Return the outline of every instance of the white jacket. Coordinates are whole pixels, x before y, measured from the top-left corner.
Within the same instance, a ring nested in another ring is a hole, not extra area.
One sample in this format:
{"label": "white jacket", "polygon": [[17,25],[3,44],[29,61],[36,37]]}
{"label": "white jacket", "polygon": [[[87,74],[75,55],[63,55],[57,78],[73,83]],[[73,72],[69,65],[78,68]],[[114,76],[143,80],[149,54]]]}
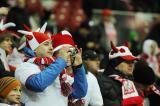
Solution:
{"label": "white jacket", "polygon": [[87,105],[94,106],[103,106],[103,102],[102,95],[101,94],[99,85],[97,80],[95,76],[90,72],[89,71],[87,75],[88,89],[87,94],[84,99],[85,99],[85,106],[89,106]]}
{"label": "white jacket", "polygon": [[23,86],[22,93],[22,101],[25,105],[26,106],[67,106],[68,102],[68,98],[63,96],[61,93],[60,83],[59,81],[59,77],[57,77],[55,81],[54,81],[52,85],[48,86],[43,92],[34,92],[29,90],[24,87],[25,83],[29,76],[33,75],[34,74],[40,73],[41,72],[38,66],[34,64],[30,63],[25,62],[27,63],[22,63],[17,69],[15,72],[15,77],[19,80],[20,80]]}

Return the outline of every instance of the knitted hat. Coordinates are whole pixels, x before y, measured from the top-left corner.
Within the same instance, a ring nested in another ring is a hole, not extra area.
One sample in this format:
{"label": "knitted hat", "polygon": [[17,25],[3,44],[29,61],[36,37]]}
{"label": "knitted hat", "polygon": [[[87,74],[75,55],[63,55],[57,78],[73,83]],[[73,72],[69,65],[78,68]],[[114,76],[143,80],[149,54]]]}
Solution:
{"label": "knitted hat", "polygon": [[136,62],[135,67],[133,72],[134,80],[139,83],[146,85],[150,85],[154,83],[155,81],[155,75],[152,69],[152,68],[149,67],[146,62],[141,60],[141,61]]}
{"label": "knitted hat", "polygon": [[30,48],[34,51],[36,48],[40,46],[40,44],[41,44],[46,41],[48,40],[52,40],[51,39],[48,35],[44,33],[46,28],[47,23],[46,23],[42,26],[41,30],[40,28],[36,30],[38,31],[33,32],[29,31],[27,31],[19,30],[17,31],[23,34],[25,34],[26,40],[27,38],[26,42]]}
{"label": "knitted hat", "polygon": [[75,46],[75,44],[73,40],[72,36],[68,31],[64,30],[62,31],[61,32],[57,34],[52,36],[53,46],[54,50],[52,51],[56,51],[60,49],[64,46]]}
{"label": "knitted hat", "polygon": [[4,77],[0,79],[0,96],[4,98],[7,96],[12,89],[18,86],[21,86],[20,82],[16,79],[13,77]]}

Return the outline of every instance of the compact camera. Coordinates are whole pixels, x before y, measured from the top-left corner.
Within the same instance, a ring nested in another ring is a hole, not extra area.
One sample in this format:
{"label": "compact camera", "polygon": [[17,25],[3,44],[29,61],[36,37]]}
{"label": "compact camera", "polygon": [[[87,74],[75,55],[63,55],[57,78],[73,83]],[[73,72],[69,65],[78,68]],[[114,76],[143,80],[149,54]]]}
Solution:
{"label": "compact camera", "polygon": [[75,48],[71,47],[69,51],[70,53],[71,51],[71,56],[74,57],[75,57],[75,56],[78,52],[79,51]]}

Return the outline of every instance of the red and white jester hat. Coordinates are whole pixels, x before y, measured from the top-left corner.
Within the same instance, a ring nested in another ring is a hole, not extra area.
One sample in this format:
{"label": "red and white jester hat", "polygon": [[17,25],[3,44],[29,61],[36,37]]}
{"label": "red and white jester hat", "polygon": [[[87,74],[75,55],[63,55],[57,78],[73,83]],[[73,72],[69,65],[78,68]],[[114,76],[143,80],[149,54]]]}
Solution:
{"label": "red and white jester hat", "polygon": [[111,50],[109,54],[109,60],[110,60],[120,57],[125,60],[127,61],[138,60],[138,58],[134,56],[133,55],[129,49],[129,48],[125,46],[121,46],[117,47],[112,43],[114,42],[111,42]]}
{"label": "red and white jester hat", "polygon": [[39,27],[35,32],[31,32],[22,30],[18,30],[19,33],[25,34],[25,36],[27,40],[27,42],[29,46],[33,51],[38,47],[41,46],[39,45],[48,40],[52,40],[51,39],[48,35],[44,33],[47,25],[47,23],[46,23],[42,26],[41,30]]}

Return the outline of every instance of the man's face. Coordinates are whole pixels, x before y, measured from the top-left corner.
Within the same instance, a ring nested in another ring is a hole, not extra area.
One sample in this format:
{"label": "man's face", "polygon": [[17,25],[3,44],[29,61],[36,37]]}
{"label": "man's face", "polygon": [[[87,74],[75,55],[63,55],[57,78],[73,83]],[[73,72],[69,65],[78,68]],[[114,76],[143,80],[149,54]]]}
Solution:
{"label": "man's face", "polygon": [[0,44],[0,48],[4,49],[6,52],[11,52],[12,50],[12,45],[13,43],[11,38],[9,37],[8,37],[4,38],[4,39]]}
{"label": "man's face", "polygon": [[100,61],[97,59],[93,60],[86,60],[85,62],[87,66],[87,70],[95,74],[97,73],[100,68],[99,65],[100,65]]}
{"label": "man's face", "polygon": [[116,65],[116,69],[122,72],[123,74],[128,75],[132,75],[133,73],[134,65],[134,61],[125,61],[121,63],[117,66]]}
{"label": "man's face", "polygon": [[35,50],[37,58],[38,57],[52,57],[53,55],[53,51],[52,42],[53,41],[49,40],[44,42]]}
{"label": "man's face", "polygon": [[5,99],[9,102],[14,103],[20,103],[21,92],[21,88],[22,87],[18,86],[14,88],[14,90],[13,88],[11,92],[9,92],[9,93]]}

